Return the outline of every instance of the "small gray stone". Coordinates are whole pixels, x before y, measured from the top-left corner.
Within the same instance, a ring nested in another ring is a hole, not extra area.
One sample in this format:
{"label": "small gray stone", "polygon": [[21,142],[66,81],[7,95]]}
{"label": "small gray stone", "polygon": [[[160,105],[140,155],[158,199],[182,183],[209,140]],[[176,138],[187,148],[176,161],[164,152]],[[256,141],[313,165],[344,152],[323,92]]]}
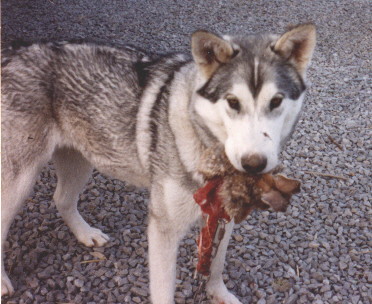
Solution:
{"label": "small gray stone", "polygon": [[312,274],[312,278],[316,279],[317,281],[322,282],[324,278],[323,274],[319,272],[315,272],[313,273]]}
{"label": "small gray stone", "polygon": [[83,287],[84,285],[84,281],[80,279],[75,279],[74,281],[74,285],[79,288]]}
{"label": "small gray stone", "polygon": [[288,297],[287,301],[284,303],[289,304],[295,304],[297,303],[298,295],[296,294],[292,294],[292,295]]}
{"label": "small gray stone", "polygon": [[141,288],[135,287],[134,287],[130,289],[134,294],[138,296],[147,297],[148,295],[148,294],[147,290]]}
{"label": "small gray stone", "polygon": [[38,278],[42,279],[46,279],[51,277],[54,272],[53,266],[49,266],[47,267],[41,271],[42,272],[37,273]]}
{"label": "small gray stone", "polygon": [[345,262],[343,261],[342,260],[339,264],[340,269],[343,270],[347,268],[348,266],[349,265]]}

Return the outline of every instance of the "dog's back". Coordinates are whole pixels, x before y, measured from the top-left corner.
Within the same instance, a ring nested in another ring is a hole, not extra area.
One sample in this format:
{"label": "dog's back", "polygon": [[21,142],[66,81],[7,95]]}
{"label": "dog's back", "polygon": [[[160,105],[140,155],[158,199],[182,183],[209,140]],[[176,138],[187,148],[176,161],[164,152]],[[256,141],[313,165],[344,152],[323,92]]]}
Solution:
{"label": "dog's back", "polygon": [[[88,160],[93,155],[111,154],[102,157],[117,160],[123,157],[116,147],[127,147],[134,146],[135,120],[142,89],[138,80],[138,64],[143,62],[144,54],[130,49],[119,50],[108,47],[85,44],[49,43],[45,44],[36,44],[16,50],[9,56],[5,56],[2,74],[2,128],[4,141],[2,147],[4,158],[3,163],[4,173],[12,176],[3,176],[12,179],[16,177],[20,171],[35,161],[35,157],[43,155],[49,159],[56,145],[76,147]],[[117,138],[118,131],[122,135]]]}

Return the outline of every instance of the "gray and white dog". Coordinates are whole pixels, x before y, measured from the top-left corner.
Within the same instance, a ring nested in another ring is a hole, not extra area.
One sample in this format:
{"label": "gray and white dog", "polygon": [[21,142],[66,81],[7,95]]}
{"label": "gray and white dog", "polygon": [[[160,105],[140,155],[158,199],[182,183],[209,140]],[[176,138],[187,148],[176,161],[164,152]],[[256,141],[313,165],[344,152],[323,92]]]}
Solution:
{"label": "gray and white dog", "polygon": [[[236,169],[257,174],[271,171],[277,166],[280,149],[291,134],[300,114],[305,88],[305,73],[315,46],[315,27],[311,24],[302,24],[290,29],[282,35],[262,34],[243,37],[218,36],[205,31],[197,31],[192,36],[192,58],[182,54],[173,54],[162,56],[150,55],[130,47],[119,49],[91,44],[49,43],[21,47],[3,55],[2,84],[2,207],[1,220],[3,245],[13,218],[30,192],[42,168],[52,159],[55,165],[58,181],[54,199],[59,212],[78,240],[87,246],[103,246],[110,238],[101,231],[88,225],[77,211],[78,197],[94,168],[111,177],[149,188],[151,192],[148,233],[149,243],[150,290],[153,304],[174,303],[176,260],[178,243],[188,229],[201,218],[201,211],[191,195],[204,183],[197,171],[197,165],[203,149],[218,142],[223,143],[229,160]],[[211,266],[211,275],[206,287],[213,303],[240,303],[238,299],[227,290],[222,278],[222,273],[228,241],[233,227],[231,222]],[[12,294],[14,290],[2,263],[2,294]]]}

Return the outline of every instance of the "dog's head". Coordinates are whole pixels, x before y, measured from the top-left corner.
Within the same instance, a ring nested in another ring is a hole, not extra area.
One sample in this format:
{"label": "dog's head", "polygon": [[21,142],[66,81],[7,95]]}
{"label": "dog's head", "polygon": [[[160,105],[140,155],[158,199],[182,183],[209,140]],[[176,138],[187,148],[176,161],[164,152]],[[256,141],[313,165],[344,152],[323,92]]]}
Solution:
{"label": "dog's head", "polygon": [[305,89],[305,73],[312,56],[315,45],[316,35],[315,26],[311,24],[305,24],[294,27],[280,36],[265,34],[246,37],[220,37],[205,31],[197,31],[192,36],[192,53],[198,69],[199,77],[198,86],[193,105],[196,113],[206,128],[225,145],[225,151],[230,161],[236,169],[253,173],[267,173],[276,167],[278,162],[278,155],[282,146],[291,134],[298,120]]}

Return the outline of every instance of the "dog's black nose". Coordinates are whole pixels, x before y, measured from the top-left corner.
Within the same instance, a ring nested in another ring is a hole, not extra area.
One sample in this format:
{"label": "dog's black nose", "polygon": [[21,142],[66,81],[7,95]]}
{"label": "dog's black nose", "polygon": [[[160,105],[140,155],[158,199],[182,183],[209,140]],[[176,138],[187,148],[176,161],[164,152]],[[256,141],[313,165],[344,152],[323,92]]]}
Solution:
{"label": "dog's black nose", "polygon": [[259,154],[251,154],[253,155],[248,155],[243,157],[242,160],[242,166],[246,172],[253,174],[256,174],[262,172],[265,168],[267,164],[267,160],[266,156]]}

